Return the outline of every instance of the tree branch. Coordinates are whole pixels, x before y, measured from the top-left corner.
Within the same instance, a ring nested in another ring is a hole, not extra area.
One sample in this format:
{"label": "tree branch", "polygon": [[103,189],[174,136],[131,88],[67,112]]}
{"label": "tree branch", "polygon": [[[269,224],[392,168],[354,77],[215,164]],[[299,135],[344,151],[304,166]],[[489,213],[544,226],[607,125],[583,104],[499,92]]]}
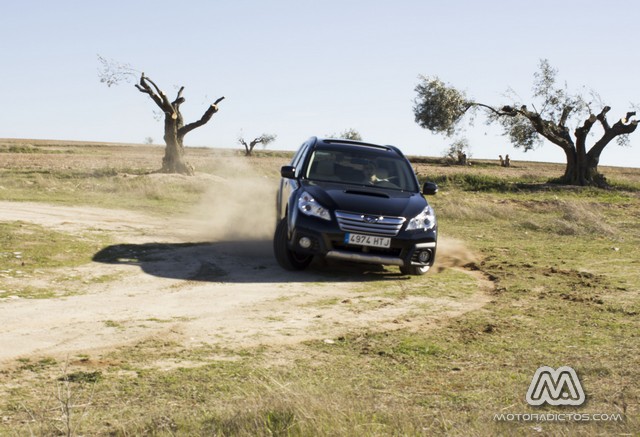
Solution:
{"label": "tree branch", "polygon": [[563,109],[558,125],[561,127],[565,127],[566,122],[570,114],[573,110],[574,108],[571,106],[564,106]]}
{"label": "tree branch", "polygon": [[266,138],[262,137],[257,137],[259,138],[256,138],[249,144],[252,145],[255,147],[255,145],[265,142]]}
{"label": "tree branch", "polygon": [[577,160],[579,165],[584,165],[586,153],[586,140],[587,136],[595,122],[596,122],[603,113],[601,112],[598,116],[591,114],[584,122],[582,126],[577,127],[575,131],[576,143]]}
{"label": "tree branch", "polygon": [[167,93],[161,92],[160,96],[161,96],[163,103],[164,107],[166,108],[165,112],[171,113],[173,118],[177,118],[177,115],[175,109],[169,100],[166,94]]}
{"label": "tree branch", "polygon": [[200,120],[188,124],[182,127],[178,131],[178,135],[181,139],[188,133],[193,130],[207,123],[218,110],[218,104],[226,97],[221,97],[214,102],[204,113]]}
{"label": "tree branch", "polygon": [[162,90],[156,85],[154,81],[144,75],[144,71],[141,75],[141,82],[145,81],[151,84],[154,88],[157,94],[160,95],[164,94]]}
{"label": "tree branch", "polygon": [[[165,93],[156,85],[154,81],[144,75],[144,71],[141,75],[140,84],[146,91],[163,110],[166,113],[173,113],[174,111],[173,107],[167,97]],[[154,93],[149,85],[150,83],[156,91]],[[174,113],[174,117],[172,118],[176,118]],[[137,88],[140,89],[140,87]]]}
{"label": "tree branch", "polygon": [[533,112],[529,111],[525,105],[522,105],[520,109],[515,111],[529,120],[538,134],[539,134],[554,144],[562,148],[566,152],[574,149],[575,147],[568,130],[564,125],[557,125],[550,121],[543,119],[537,111]]}
{"label": "tree branch", "polygon": [[620,135],[632,133],[636,130],[638,124],[638,120],[632,120],[634,121],[628,120],[632,117],[636,115],[635,111],[627,113],[626,117],[621,119],[612,126],[611,131],[615,136]]}
{"label": "tree branch", "polygon": [[[142,73],[139,84],[136,84],[135,87],[140,91],[149,95],[156,104],[165,112],[167,112],[166,108],[165,108],[162,100],[158,94],[151,89],[149,83],[156,85]],[[160,89],[155,86],[156,90]]]}
{"label": "tree branch", "polygon": [[606,114],[610,111],[611,107],[607,106],[605,106],[597,116],[596,115],[597,119],[601,123],[605,132],[608,132],[611,128],[606,118]]}
{"label": "tree branch", "polygon": [[515,116],[514,109],[509,106],[504,106],[500,111],[491,106],[482,103],[474,102],[469,102],[467,107],[464,112],[465,112],[473,106],[481,107],[486,109],[493,113],[497,116]]}
{"label": "tree branch", "polygon": [[[636,115],[635,111],[627,113],[626,117],[619,120],[612,127],[606,128],[603,135],[592,147],[587,154],[588,159],[598,161],[600,155],[604,149],[615,137],[632,133],[637,129],[638,124],[638,120],[628,121],[632,117]],[[606,111],[604,110],[599,114],[598,118],[603,124],[603,128],[606,121],[604,118],[604,114],[609,111],[610,107],[605,107]]]}
{"label": "tree branch", "polygon": [[247,156],[250,152],[249,146],[244,139],[240,137],[239,139],[238,137],[238,142],[244,146],[245,148],[245,149]]}
{"label": "tree branch", "polygon": [[636,115],[636,111],[631,111],[633,112],[627,112],[626,116],[625,118],[620,120],[622,123],[626,124],[633,123],[633,121],[630,121],[630,118],[635,116]]}
{"label": "tree branch", "polygon": [[597,120],[599,120],[598,116],[592,114],[584,121],[583,125],[576,128],[576,132],[575,133],[576,137],[586,137],[590,130]]}
{"label": "tree branch", "polygon": [[185,102],[185,98],[181,96],[184,90],[184,86],[182,86],[179,90],[176,99],[172,102],[172,106],[177,109],[181,104]]}

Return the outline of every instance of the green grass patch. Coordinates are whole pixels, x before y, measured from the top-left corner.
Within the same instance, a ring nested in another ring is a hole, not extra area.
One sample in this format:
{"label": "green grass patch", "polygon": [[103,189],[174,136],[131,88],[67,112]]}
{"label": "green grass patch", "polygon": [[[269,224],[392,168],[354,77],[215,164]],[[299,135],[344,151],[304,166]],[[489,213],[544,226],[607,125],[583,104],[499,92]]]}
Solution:
{"label": "green grass patch", "polygon": [[3,274],[14,277],[18,277],[25,274],[33,274],[36,270],[50,268],[77,266],[91,261],[91,257],[103,243],[92,236],[72,235],[51,230],[35,224],[17,221],[19,222],[0,222],[0,270]]}
{"label": "green grass patch", "polygon": [[465,191],[511,192],[510,191],[519,191],[519,182],[495,176],[470,173],[456,173],[458,174],[440,175],[433,176],[429,180],[438,184],[443,189],[451,189],[455,188]]}
{"label": "green grass patch", "polygon": [[58,364],[54,358],[46,357],[33,362],[28,358],[19,359],[20,364],[19,369],[21,371],[39,372],[49,368]]}
{"label": "green grass patch", "polygon": [[[93,235],[75,235],[54,231],[35,224],[17,221],[18,222],[0,222],[0,291],[0,298],[15,297],[31,299],[45,299],[63,295],[76,294],[75,288],[65,286],[71,282],[75,283],[78,278],[68,276],[64,273],[56,272],[55,269],[79,266],[90,262],[96,251],[105,244],[106,238]],[[50,281],[52,274],[55,278],[54,283],[59,285],[49,285],[45,287],[38,285],[37,278],[46,276]],[[94,278],[97,283],[116,277],[113,275]],[[85,284],[93,280],[84,280]],[[34,283],[29,282],[35,279]]]}
{"label": "green grass patch", "polygon": [[31,274],[37,269],[76,266],[91,261],[91,257],[101,245],[102,241],[96,241],[95,237],[72,235],[47,229],[35,224],[17,221],[19,222],[0,222],[0,246],[2,250],[0,254],[0,264],[2,272],[9,275]]}

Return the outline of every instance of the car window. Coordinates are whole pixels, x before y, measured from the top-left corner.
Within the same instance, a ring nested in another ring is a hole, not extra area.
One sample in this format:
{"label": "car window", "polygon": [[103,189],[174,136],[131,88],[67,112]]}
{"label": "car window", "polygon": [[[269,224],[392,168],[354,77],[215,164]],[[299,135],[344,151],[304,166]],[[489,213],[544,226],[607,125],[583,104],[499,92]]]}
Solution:
{"label": "car window", "polygon": [[291,160],[291,165],[296,168],[296,171],[298,169],[300,162],[300,158],[303,158],[302,157],[309,144],[307,143],[302,143],[302,144],[296,153]]}
{"label": "car window", "polygon": [[355,148],[351,149],[345,149],[317,148],[312,154],[309,160],[304,177],[314,181],[334,182],[416,192],[418,190],[412,170],[408,162],[403,158],[390,152]]}

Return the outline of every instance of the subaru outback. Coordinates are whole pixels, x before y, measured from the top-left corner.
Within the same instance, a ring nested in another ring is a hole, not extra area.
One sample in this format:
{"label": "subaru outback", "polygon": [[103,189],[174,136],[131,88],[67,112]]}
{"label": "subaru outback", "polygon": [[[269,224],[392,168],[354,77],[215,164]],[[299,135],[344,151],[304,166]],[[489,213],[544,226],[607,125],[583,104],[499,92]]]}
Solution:
{"label": "subaru outback", "polygon": [[418,180],[409,161],[397,147],[340,139],[319,139],[313,136],[298,149],[290,164],[281,168],[281,179],[276,201],[277,223],[273,242],[275,256],[280,266],[288,270],[301,270],[307,267],[315,256],[342,261],[398,266],[403,274],[420,275],[425,274],[434,263],[437,243],[437,224],[434,211],[423,195],[434,195],[437,191],[437,185],[428,181],[424,184],[421,192]]}

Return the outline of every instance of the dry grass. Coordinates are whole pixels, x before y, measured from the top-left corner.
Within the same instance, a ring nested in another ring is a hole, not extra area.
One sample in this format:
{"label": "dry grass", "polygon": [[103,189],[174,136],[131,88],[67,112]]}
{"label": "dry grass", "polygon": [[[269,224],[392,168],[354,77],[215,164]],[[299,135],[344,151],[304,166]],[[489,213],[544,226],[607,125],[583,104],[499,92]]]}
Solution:
{"label": "dry grass", "polygon": [[[284,347],[268,345],[252,349],[189,348],[161,337],[95,357],[71,357],[68,373],[82,376],[70,385],[71,392],[59,399],[91,399],[76,433],[115,436],[144,435],[367,435],[602,435],[637,435],[640,430],[639,350],[640,315],[640,228],[640,198],[634,185],[640,184],[639,169],[603,169],[610,178],[622,181],[626,188],[607,191],[588,189],[541,189],[524,185],[540,185],[561,173],[561,165],[517,162],[507,170],[488,160],[467,168],[414,163],[424,178],[443,177],[450,181],[433,199],[442,235],[462,241],[478,255],[464,264],[492,285],[491,303],[478,310],[433,325],[414,313],[411,326],[373,333],[366,329],[345,332],[330,342],[315,341]],[[204,198],[207,178],[156,178],[142,174],[158,167],[163,150],[152,147],[53,145],[33,144],[28,152],[0,153],[3,160],[1,198],[72,202],[78,193],[92,193],[80,198],[89,204],[123,199],[133,207],[159,204],[158,211],[164,213]],[[4,396],[0,403],[0,435],[52,435],[65,416],[53,408],[60,370],[54,361],[23,362],[0,373]],[[523,400],[533,373],[540,365],[576,367],[589,401],[581,408],[533,408]],[[188,158],[200,172],[223,179],[242,171],[277,179],[279,166],[287,162],[289,155],[262,153],[247,160],[234,151],[189,149]],[[624,422],[557,423],[497,423],[492,419],[496,413],[576,412],[622,414]],[[443,293],[468,286],[446,271],[433,274],[418,293]],[[400,284],[385,288],[385,299],[410,299]],[[164,359],[179,363],[169,369],[157,368]],[[379,296],[380,290],[362,289],[361,294]]]}

